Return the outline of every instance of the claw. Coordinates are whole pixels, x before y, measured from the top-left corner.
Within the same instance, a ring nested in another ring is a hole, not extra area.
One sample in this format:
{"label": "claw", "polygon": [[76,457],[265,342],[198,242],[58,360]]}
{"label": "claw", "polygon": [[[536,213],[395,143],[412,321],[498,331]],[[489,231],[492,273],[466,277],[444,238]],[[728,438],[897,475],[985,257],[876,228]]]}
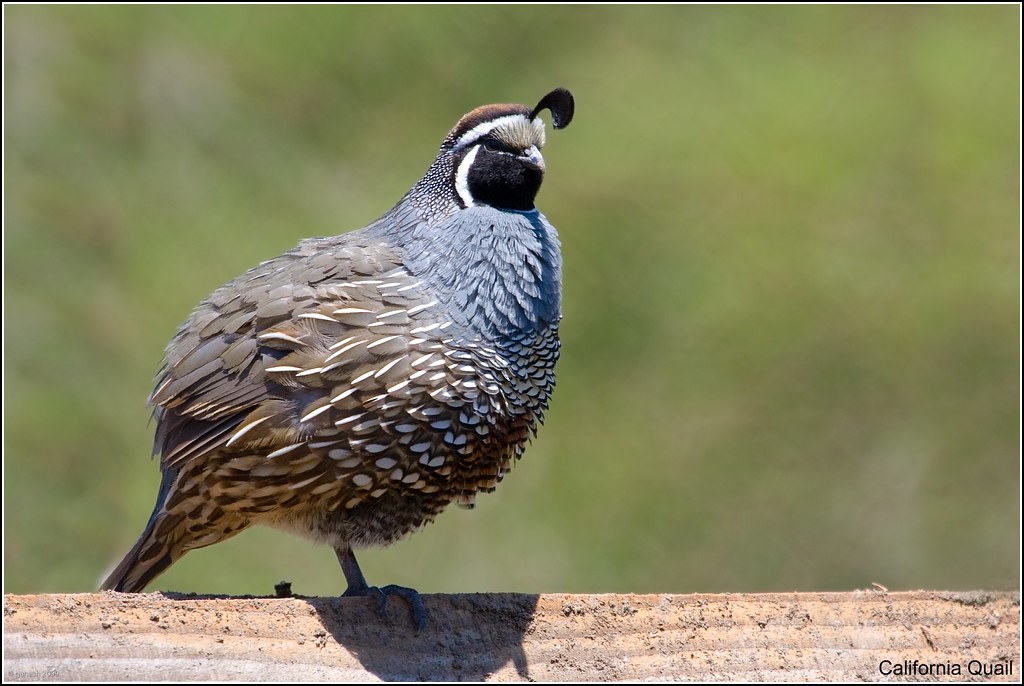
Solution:
{"label": "claw", "polygon": [[[387,595],[395,595],[403,597],[409,602],[413,620],[418,630],[422,630],[426,628],[426,611],[421,597],[419,593],[413,589],[394,585],[389,585],[380,589],[386,602]],[[382,603],[381,607],[383,611],[384,604]]]}
{"label": "claw", "polygon": [[350,586],[341,597],[375,597],[378,602],[378,614],[384,615],[389,595],[403,597],[410,605],[411,614],[418,631],[426,628],[426,611],[420,594],[411,588],[394,585],[390,585],[382,587],[369,586],[357,587]]}
{"label": "claw", "polygon": [[389,596],[398,596],[403,598],[409,603],[413,621],[418,631],[425,629],[427,620],[425,608],[420,594],[415,589],[394,585],[389,585],[382,587],[374,587],[367,584],[359,568],[351,549],[335,549],[349,585],[341,597],[375,597],[378,601],[378,613],[383,617]]}

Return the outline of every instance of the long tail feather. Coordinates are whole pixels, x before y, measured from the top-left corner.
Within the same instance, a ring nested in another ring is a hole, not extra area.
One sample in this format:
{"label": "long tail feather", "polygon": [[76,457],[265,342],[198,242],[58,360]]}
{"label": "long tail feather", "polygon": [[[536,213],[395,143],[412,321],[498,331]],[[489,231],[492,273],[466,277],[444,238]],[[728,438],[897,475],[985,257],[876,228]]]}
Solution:
{"label": "long tail feather", "polygon": [[155,535],[158,516],[163,510],[165,501],[178,475],[178,470],[166,470],[163,474],[155,507],[140,538],[101,585],[101,590],[112,590],[124,592],[138,592],[165,570],[177,559],[165,543],[157,539]]}

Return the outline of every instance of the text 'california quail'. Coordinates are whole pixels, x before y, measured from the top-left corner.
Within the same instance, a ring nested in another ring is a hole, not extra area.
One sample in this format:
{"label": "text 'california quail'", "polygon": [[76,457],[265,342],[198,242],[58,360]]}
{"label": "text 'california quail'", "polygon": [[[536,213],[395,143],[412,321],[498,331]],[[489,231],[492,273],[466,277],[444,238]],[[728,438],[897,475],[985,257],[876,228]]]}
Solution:
{"label": "text 'california quail'", "polygon": [[349,586],[344,595],[399,595],[410,600],[417,626],[425,626],[425,613],[417,592],[399,586],[368,587],[352,550],[389,544],[433,520],[451,502],[471,508],[477,493],[491,491],[519,457],[543,418],[553,388],[561,307],[561,257],[557,232],[533,204],[543,178],[545,129],[537,114],[550,109],[555,129],[569,125],[575,108],[570,92],[560,88],[546,95],[534,109],[514,104],[487,105],[468,112],[448,135],[424,177],[390,210],[366,228],[339,236],[303,240],[296,248],[258,266],[217,290],[197,307],[169,344],[150,400],[157,423],[154,450],[160,457],[162,476],[155,508],[139,540],[104,582],[103,589],[138,592],[188,551],[223,541],[257,523],[299,533],[334,548]]}

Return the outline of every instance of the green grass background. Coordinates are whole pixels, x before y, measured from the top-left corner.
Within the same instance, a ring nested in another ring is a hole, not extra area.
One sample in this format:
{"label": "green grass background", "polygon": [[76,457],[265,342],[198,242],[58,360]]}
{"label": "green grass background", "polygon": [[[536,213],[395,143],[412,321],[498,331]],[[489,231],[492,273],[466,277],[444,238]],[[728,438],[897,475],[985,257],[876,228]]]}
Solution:
{"label": "green grass background", "polygon": [[[423,591],[638,592],[838,590],[864,587],[1019,589],[1020,457],[1019,8],[1015,6],[455,7],[8,6],[4,8],[4,591],[87,591],[129,547],[147,519],[159,480],[145,401],[165,344],[196,303],[221,283],[307,237],[362,227],[392,205],[427,168],[448,128],[469,108],[489,102],[534,102],[555,85],[571,87],[578,104],[574,125],[547,138],[548,176],[538,204],[561,232],[565,258],[563,354],[549,420],[521,463],[472,513],[454,509],[395,547],[359,555],[370,582],[412,585]],[[189,554],[150,588],[264,595],[282,578],[304,594],[337,594],[345,584],[331,550],[285,534],[254,529],[229,542]]]}

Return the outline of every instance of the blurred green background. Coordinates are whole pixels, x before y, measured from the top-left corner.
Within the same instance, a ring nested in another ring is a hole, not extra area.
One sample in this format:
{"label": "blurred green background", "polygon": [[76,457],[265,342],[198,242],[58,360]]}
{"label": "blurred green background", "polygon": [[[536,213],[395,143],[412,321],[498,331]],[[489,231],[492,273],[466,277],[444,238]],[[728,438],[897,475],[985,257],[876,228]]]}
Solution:
{"label": "blurred green background", "polygon": [[[563,356],[548,422],[518,467],[472,513],[456,509],[392,548],[359,555],[370,582],[412,585],[422,591],[645,592],[844,590],[883,584],[891,588],[1020,588],[1019,6],[452,7],[10,6],[4,8],[4,591],[89,591],[142,531],[159,483],[145,401],[165,343],[199,300],[223,282],[306,238],[362,227],[392,205],[426,170],[447,130],[474,105],[510,101],[532,104],[555,85],[571,87],[578,117],[566,132],[548,133],[548,176],[538,204],[561,232],[565,258]],[[283,578],[304,594],[337,594],[345,584],[331,550],[282,533],[254,529],[231,541],[187,555],[150,589],[265,595]]]}

